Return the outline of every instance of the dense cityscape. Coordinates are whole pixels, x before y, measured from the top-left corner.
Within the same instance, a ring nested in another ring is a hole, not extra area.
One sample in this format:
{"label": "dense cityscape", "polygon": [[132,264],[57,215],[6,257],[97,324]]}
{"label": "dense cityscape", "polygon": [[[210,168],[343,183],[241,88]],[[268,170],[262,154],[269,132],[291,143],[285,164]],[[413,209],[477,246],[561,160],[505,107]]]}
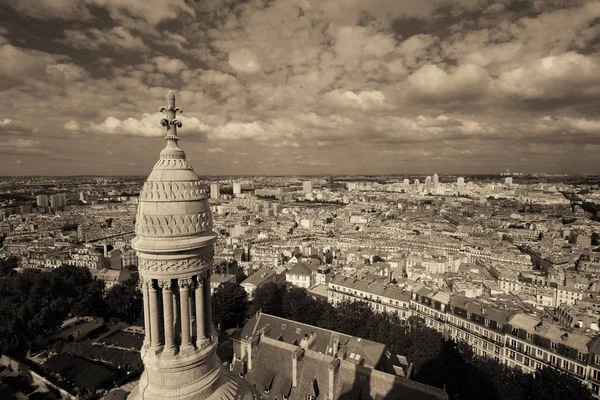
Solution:
{"label": "dense cityscape", "polygon": [[[442,335],[443,339],[467,344],[474,356],[481,356],[526,373],[550,367],[574,377],[598,397],[600,381],[599,292],[600,257],[599,246],[600,186],[596,176],[561,176],[504,172],[494,176],[369,176],[251,177],[203,177],[201,182],[213,216],[213,229],[217,234],[210,292],[239,288],[249,302],[282,285],[301,289],[309,298],[335,306],[359,302],[375,314],[386,313],[402,319],[421,318],[425,327]],[[2,196],[2,277],[33,270],[51,271],[70,266],[88,270],[93,280],[103,282],[108,293],[137,279],[138,258],[131,246],[143,177],[80,177],[2,178],[0,185]],[[47,332],[46,343],[71,335],[70,340],[128,352],[139,347],[144,327],[139,310],[120,322],[98,322],[102,314],[92,309],[89,316],[75,318],[77,325],[65,323],[57,331]],[[236,315],[221,314],[213,296],[214,325],[220,328],[230,349],[221,348],[224,360],[234,366],[241,355],[230,347],[238,328],[255,329],[257,306]],[[32,352],[31,342],[27,360],[51,369],[63,352],[44,347]],[[415,361],[401,352],[389,371],[408,379],[418,371]],[[265,314],[262,324],[274,325],[273,316]],[[110,390],[104,381],[93,390]],[[367,357],[356,349],[350,357]],[[101,325],[104,331],[90,336]]]}
{"label": "dense cityscape", "polygon": [[600,400],[600,0],[0,0],[0,400]]}

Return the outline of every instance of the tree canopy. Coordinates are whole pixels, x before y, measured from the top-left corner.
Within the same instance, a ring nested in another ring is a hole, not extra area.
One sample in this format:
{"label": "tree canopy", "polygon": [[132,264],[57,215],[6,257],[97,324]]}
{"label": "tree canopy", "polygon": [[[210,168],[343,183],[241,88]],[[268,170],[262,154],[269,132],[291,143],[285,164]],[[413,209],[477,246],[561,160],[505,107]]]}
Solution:
{"label": "tree canopy", "polygon": [[130,279],[122,283],[115,285],[107,292],[106,299],[106,305],[109,315],[122,318],[130,323],[132,322],[141,316],[143,304],[143,299],[142,294],[137,285],[137,280]]}
{"label": "tree canopy", "polygon": [[212,296],[212,315],[214,325],[223,330],[235,327],[241,326],[245,320],[248,309],[247,293],[239,284],[231,282],[225,282],[216,288]]}
{"label": "tree canopy", "polygon": [[130,280],[114,286],[106,292],[104,282],[94,279],[88,269],[71,266],[62,266],[49,272],[33,269],[26,270],[21,273],[11,275],[0,281],[0,353],[7,353],[15,355],[23,355],[33,343],[59,328],[64,319],[74,316],[83,316],[120,317],[130,322],[141,316],[142,296],[135,280]]}
{"label": "tree canopy", "polygon": [[58,328],[64,319],[72,315],[99,315],[95,312],[102,312],[102,307],[104,292],[104,287],[96,283],[87,269],[70,266],[62,266],[50,272],[43,272],[39,270],[27,270],[19,274],[14,274],[0,281],[0,352],[15,353],[19,354],[25,352],[33,342]]}

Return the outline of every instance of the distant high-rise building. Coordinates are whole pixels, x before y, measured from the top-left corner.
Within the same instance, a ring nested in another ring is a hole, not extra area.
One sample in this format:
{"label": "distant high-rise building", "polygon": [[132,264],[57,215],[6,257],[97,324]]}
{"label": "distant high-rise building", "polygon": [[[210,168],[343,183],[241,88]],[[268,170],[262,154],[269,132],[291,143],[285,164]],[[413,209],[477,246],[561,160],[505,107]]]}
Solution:
{"label": "distant high-rise building", "polygon": [[310,181],[304,181],[303,184],[303,191],[305,194],[312,193],[313,188],[312,187],[312,182]]}
{"label": "distant high-rise building", "polygon": [[62,208],[66,206],[66,195],[64,194],[55,194],[57,195],[52,195],[50,198],[50,206],[54,209],[58,209]]}
{"label": "distant high-rise building", "polygon": [[416,187],[420,186],[420,182],[419,179],[415,179],[414,182],[414,186]]}
{"label": "distant high-rise building", "polygon": [[85,231],[83,227],[83,225],[79,224],[77,230],[78,241],[83,243],[84,241],[85,243],[87,239]]}
{"label": "distant high-rise building", "polygon": [[233,183],[233,194],[236,195],[240,195],[241,193],[241,183],[237,182]]}
{"label": "distant high-rise building", "polygon": [[510,186],[514,185],[513,184],[513,179],[512,177],[509,177],[505,178],[505,185]]}
{"label": "distant high-rise building", "polygon": [[410,184],[410,180],[407,178],[406,177],[403,181],[404,186],[409,186]]}
{"label": "distant high-rise building", "polygon": [[219,183],[212,183],[210,187],[211,193],[210,191],[211,199],[219,199],[220,195],[220,187]]}
{"label": "distant high-rise building", "polygon": [[330,185],[334,183],[334,179],[333,175],[330,175],[328,179]]}
{"label": "distant high-rise building", "polygon": [[432,180],[431,176],[427,176],[425,180],[425,186],[427,189],[431,188],[432,184]]}
{"label": "distant high-rise building", "polygon": [[465,182],[465,181],[464,177],[459,177],[457,180],[457,185],[460,186],[464,186]]}
{"label": "distant high-rise building", "polygon": [[438,174],[434,174],[433,177],[433,187],[436,188],[439,184],[439,178]]}
{"label": "distant high-rise building", "polygon": [[37,198],[37,206],[40,207],[48,207],[49,205],[49,200],[48,196],[44,195],[38,195]]}
{"label": "distant high-rise building", "polygon": [[273,206],[273,211],[274,215],[278,215],[281,211],[281,204],[279,203],[274,203]]}

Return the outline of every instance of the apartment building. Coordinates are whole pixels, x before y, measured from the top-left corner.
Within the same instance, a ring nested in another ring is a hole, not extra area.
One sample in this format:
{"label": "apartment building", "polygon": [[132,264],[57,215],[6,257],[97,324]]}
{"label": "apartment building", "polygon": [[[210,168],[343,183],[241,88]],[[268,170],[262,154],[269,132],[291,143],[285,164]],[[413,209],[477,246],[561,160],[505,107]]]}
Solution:
{"label": "apartment building", "polygon": [[328,301],[335,306],[344,301],[364,301],[376,312],[387,312],[395,314],[404,319],[414,315],[423,318],[428,326],[443,334],[446,338],[467,343],[477,355],[488,357],[529,374],[542,367],[553,367],[572,375],[591,388],[596,397],[600,399],[600,335],[596,336],[572,328],[566,329],[532,314],[527,314],[517,310],[495,308],[481,300],[469,298],[463,295],[454,295],[422,285],[413,287],[411,291],[404,291],[394,286],[389,286],[338,275],[328,283]]}
{"label": "apartment building", "polygon": [[414,288],[411,293],[410,308],[414,313],[420,316],[424,319],[427,326],[432,328],[443,334],[445,333],[446,317],[447,309],[450,299],[450,294],[421,285]]}
{"label": "apartment building", "polygon": [[328,285],[328,301],[335,306],[344,301],[362,301],[367,303],[376,312],[386,312],[397,315],[402,318],[407,318],[411,316],[410,303],[410,299],[411,293],[392,286],[384,285],[360,280],[339,275],[332,278]]}
{"label": "apartment building", "polygon": [[315,275],[313,270],[307,265],[303,263],[297,263],[286,272],[286,282],[294,286],[303,288],[307,289],[313,287],[315,284]]}
{"label": "apartment building", "polygon": [[504,340],[509,318],[513,312],[504,310],[498,310],[490,307],[486,304],[457,294],[451,301],[448,309],[447,324],[447,337],[457,341],[463,341],[470,345],[477,356],[486,356],[494,359],[498,362],[504,363]]}

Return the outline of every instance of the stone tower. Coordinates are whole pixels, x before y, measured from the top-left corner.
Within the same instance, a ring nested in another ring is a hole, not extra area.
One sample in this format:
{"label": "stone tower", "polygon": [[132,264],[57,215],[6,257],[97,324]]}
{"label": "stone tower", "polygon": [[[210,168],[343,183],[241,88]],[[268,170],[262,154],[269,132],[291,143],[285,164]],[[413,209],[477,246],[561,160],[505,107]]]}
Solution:
{"label": "stone tower", "polygon": [[130,394],[129,399],[190,399],[252,398],[252,393],[242,390],[243,384],[221,368],[221,363],[216,354],[217,338],[213,335],[211,311],[210,274],[213,262],[213,245],[217,236],[212,230],[212,217],[208,201],[208,193],[200,187],[199,180],[178,144],[177,128],[183,126],[176,116],[181,109],[175,106],[174,92],[168,91],[166,98],[166,106],[159,109],[168,116],[160,121],[167,131],[165,139],[167,143],[140,193],[135,230],[136,236],[131,242],[138,255],[140,279],[142,289],[145,327],[145,337],[141,352],[145,368],[138,385]]}

